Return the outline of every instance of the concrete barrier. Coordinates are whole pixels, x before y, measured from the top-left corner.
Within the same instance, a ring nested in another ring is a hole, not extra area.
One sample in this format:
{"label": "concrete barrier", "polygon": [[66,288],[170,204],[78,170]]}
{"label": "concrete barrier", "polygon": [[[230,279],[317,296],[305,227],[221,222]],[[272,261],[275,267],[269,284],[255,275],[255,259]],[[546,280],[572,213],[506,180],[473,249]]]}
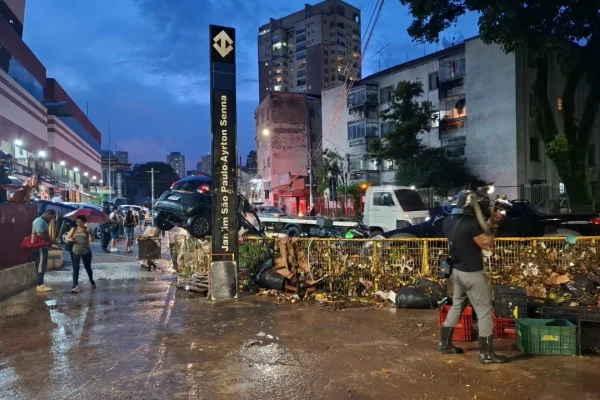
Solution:
{"label": "concrete barrier", "polygon": [[34,261],[29,263],[21,264],[7,268],[0,269],[0,301],[18,293],[24,290],[35,286],[36,278],[36,270]]}

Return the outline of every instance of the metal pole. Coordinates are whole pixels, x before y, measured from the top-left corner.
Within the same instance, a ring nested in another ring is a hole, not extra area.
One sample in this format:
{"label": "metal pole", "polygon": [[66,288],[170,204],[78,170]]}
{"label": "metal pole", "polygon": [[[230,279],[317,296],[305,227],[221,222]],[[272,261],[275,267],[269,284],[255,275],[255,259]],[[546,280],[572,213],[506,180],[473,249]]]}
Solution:
{"label": "metal pole", "polygon": [[108,126],[108,182],[109,196],[109,200],[113,199],[112,198],[112,194],[111,169],[111,132],[110,123]]}
{"label": "metal pole", "polygon": [[154,206],[155,190],[154,179],[155,169],[151,167],[151,171],[146,171],[151,174],[151,212],[153,217],[152,220],[152,227],[154,227],[154,220],[155,220],[154,216],[154,212],[153,210]]}
{"label": "metal pole", "polygon": [[307,117],[306,133],[307,131],[307,143],[308,163],[309,185],[309,201],[308,210],[314,204],[313,189],[312,165],[311,148],[311,139],[310,122],[309,101],[307,95],[306,99]]}

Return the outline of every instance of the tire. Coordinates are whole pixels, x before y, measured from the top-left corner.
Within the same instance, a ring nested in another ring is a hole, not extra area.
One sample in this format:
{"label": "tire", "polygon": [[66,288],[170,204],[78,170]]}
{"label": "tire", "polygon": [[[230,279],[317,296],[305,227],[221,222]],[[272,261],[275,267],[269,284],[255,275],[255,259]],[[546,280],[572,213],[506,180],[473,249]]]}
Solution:
{"label": "tire", "polygon": [[296,226],[290,226],[292,227],[288,227],[286,231],[289,238],[290,237],[299,237],[301,236],[301,232],[299,228]]}
{"label": "tire", "polygon": [[159,228],[160,230],[164,231],[168,231],[174,229],[174,225],[170,223],[166,220],[166,214],[159,212],[156,216],[154,222],[155,226]]}
{"label": "tire", "polygon": [[414,235],[409,233],[398,233],[392,236],[391,235],[391,239],[400,238],[418,238]]}
{"label": "tire", "polygon": [[579,233],[578,232],[567,229],[557,229],[557,233],[547,234],[543,236],[546,237],[565,237],[572,236],[577,237],[584,236]]}
{"label": "tire", "polygon": [[378,228],[374,228],[376,229],[371,230],[369,236],[371,238],[375,237],[376,236],[383,235],[384,231]]}
{"label": "tire", "polygon": [[93,233],[95,239],[98,240],[102,239],[102,235],[100,230],[100,226],[96,226]]}
{"label": "tire", "polygon": [[199,214],[188,219],[186,226],[188,233],[195,238],[201,239],[209,235],[211,231],[211,217],[207,214]]}

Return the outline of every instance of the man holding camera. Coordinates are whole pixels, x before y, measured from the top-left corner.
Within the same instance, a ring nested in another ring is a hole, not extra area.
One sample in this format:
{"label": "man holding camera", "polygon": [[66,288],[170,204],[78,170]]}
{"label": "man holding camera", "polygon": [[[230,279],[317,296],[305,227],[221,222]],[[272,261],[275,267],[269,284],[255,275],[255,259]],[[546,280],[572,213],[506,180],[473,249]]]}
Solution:
{"label": "man holding camera", "polygon": [[444,235],[448,238],[452,260],[453,298],[453,304],[441,329],[439,347],[440,352],[444,354],[463,354],[463,349],[455,347],[452,343],[454,329],[466,305],[468,299],[476,312],[478,319],[480,355],[479,359],[482,364],[503,363],[508,361],[507,356],[495,355],[493,343],[493,323],[492,318],[493,310],[490,284],[484,270],[482,250],[489,250],[493,242],[493,236],[503,216],[500,210],[494,210],[490,213],[489,200],[486,195],[480,208],[487,219],[487,228],[483,229],[476,216],[471,213],[454,214],[445,218],[443,227]]}

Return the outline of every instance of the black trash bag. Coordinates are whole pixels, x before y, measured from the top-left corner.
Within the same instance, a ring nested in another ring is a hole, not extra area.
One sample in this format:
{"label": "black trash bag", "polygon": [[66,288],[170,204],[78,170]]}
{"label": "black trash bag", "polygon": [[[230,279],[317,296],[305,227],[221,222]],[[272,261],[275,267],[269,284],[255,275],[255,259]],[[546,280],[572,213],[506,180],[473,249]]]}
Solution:
{"label": "black trash bag", "polygon": [[415,288],[416,287],[425,289],[426,294],[431,298],[436,300],[436,302],[447,296],[447,294],[443,287],[439,283],[429,279],[418,279],[414,284]]}
{"label": "black trash bag", "polygon": [[413,309],[433,309],[437,308],[437,301],[435,300],[427,294],[425,289],[421,287],[405,286],[398,290],[396,298],[396,305],[398,308]]}
{"label": "black trash bag", "polygon": [[585,275],[581,274],[575,274],[571,280],[564,285],[567,291],[576,299],[580,298],[587,294],[588,295],[594,294],[595,290],[595,284],[590,278]]}
{"label": "black trash bag", "polygon": [[255,283],[258,287],[263,288],[268,290],[273,289],[280,291],[284,290],[287,279],[283,276],[273,270],[273,262],[271,259],[262,263],[258,273],[254,276]]}

